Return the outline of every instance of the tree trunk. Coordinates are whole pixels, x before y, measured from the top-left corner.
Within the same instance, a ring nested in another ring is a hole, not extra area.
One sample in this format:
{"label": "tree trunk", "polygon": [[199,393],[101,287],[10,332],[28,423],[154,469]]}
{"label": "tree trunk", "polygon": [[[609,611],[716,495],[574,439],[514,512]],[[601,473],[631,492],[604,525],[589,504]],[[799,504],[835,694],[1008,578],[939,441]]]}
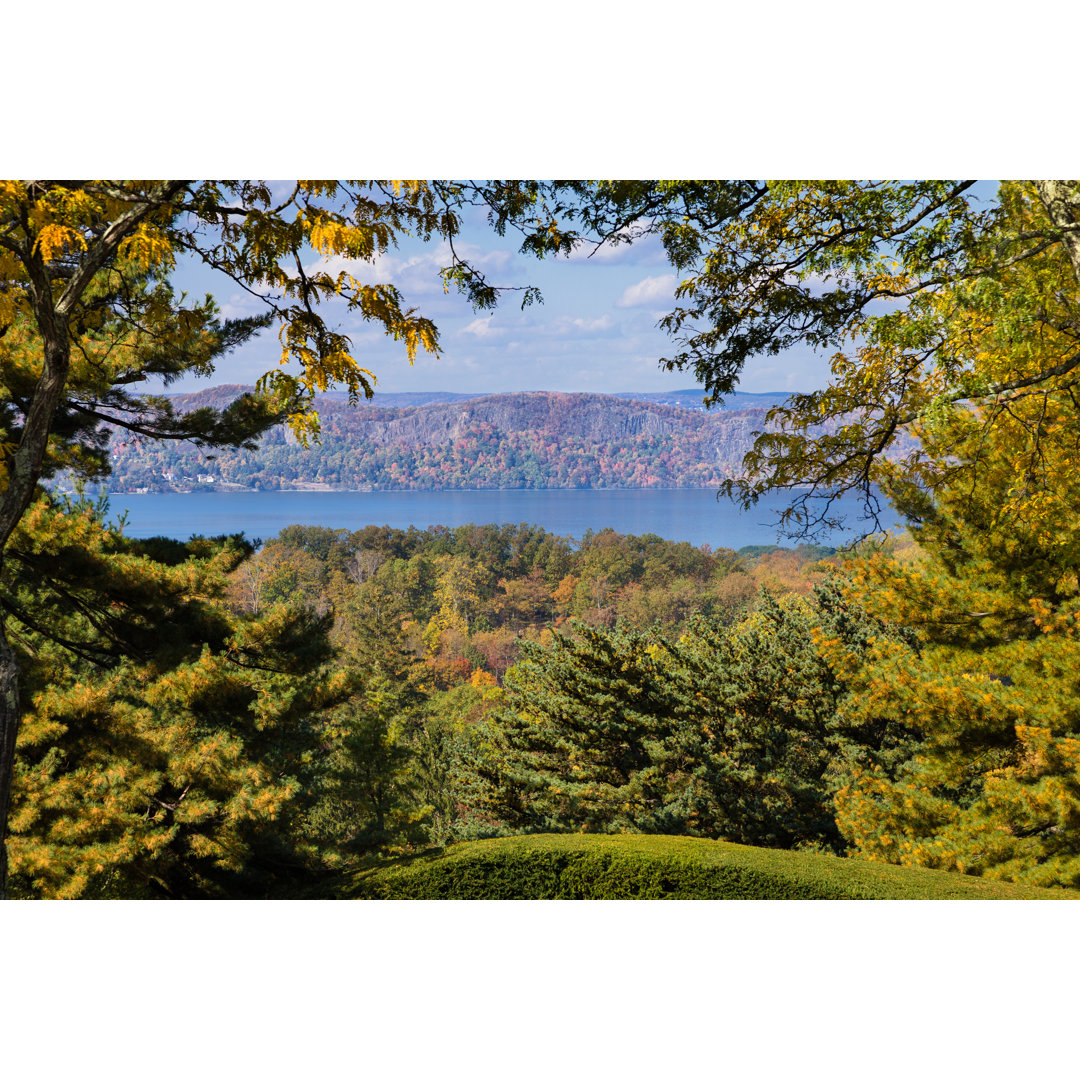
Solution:
{"label": "tree trunk", "polygon": [[[101,235],[82,253],[60,296],[56,296],[55,282],[40,245],[40,238],[28,213],[22,214],[22,244],[8,236],[5,244],[26,272],[25,296],[39,332],[42,349],[42,370],[26,411],[19,444],[11,459],[6,486],[0,490],[0,564],[11,536],[35,494],[53,422],[61,402],[68,377],[71,345],[68,324],[94,277],[115,254],[120,245],[159,204],[167,202],[184,189],[186,181],[168,181],[157,185],[145,202],[136,201],[107,225]],[[0,900],[7,897],[6,830],[14,767],[15,743],[20,720],[19,666],[0,619]],[[6,236],[18,222],[14,218]]]}
{"label": "tree trunk", "polygon": [[1035,180],[1035,187],[1052,223],[1062,231],[1062,243],[1071,263],[1078,282],[1080,282],[1080,181],[1072,180]]}
{"label": "tree trunk", "polygon": [[9,643],[2,622],[0,622],[0,900],[7,899],[8,862],[6,841],[7,833],[7,821],[14,767],[15,745],[20,719],[19,684],[19,668],[16,656]]}
{"label": "tree trunk", "polygon": [[[28,410],[20,443],[12,461],[6,487],[0,497],[0,567],[9,540],[35,494],[53,417],[61,397],[68,373],[70,356],[66,325],[62,325],[62,339],[58,333],[44,344],[44,366]],[[16,740],[20,721],[19,666],[17,658],[7,638],[5,624],[0,618],[0,900],[7,899],[7,822],[13,778]]]}

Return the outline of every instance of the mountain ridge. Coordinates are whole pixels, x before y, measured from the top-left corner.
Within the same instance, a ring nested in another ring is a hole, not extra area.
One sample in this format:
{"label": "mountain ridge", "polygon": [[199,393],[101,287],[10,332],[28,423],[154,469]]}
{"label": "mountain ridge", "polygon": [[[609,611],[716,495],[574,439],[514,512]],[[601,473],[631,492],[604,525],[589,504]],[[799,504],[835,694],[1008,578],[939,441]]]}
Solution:
{"label": "mountain ridge", "polygon": [[[726,396],[723,403],[706,409],[703,403],[705,392],[700,388],[672,391],[621,391],[599,396],[673,406],[697,412],[717,413],[748,408],[770,408],[785,401],[791,394],[785,391],[754,392],[734,391]],[[597,396],[597,391],[518,390],[489,392],[461,393],[446,391],[378,392],[370,399],[361,398],[357,404],[363,408],[380,409],[415,408],[436,404],[458,404],[483,398],[506,397],[524,394],[582,396]],[[231,400],[242,393],[254,391],[254,386],[239,384],[219,384],[195,391],[162,394],[184,408],[195,408],[199,404],[208,404]],[[317,393],[316,403],[348,403],[348,392],[339,390]]]}
{"label": "mountain ridge", "polygon": [[[238,488],[333,488],[368,490],[464,488],[713,487],[740,472],[742,459],[765,424],[767,407],[729,407],[708,411],[623,395],[526,391],[514,393],[470,396],[418,405],[349,405],[341,395],[319,395],[320,442],[304,449],[287,427],[267,432],[257,451],[218,451],[210,457],[189,444],[161,444],[114,433],[111,490],[193,490],[199,483]],[[171,398],[181,412],[204,405],[222,406],[248,388],[229,384]]]}
{"label": "mountain ridge", "polygon": [[[784,401],[791,394],[777,391],[757,393],[736,391],[726,396],[724,402],[706,410],[703,403],[706,392],[699,388],[672,391],[624,391],[601,395],[616,398],[671,405],[697,411],[720,411],[730,408],[762,407],[769,408]],[[535,391],[504,391],[465,393],[442,391],[385,393],[377,392],[373,398],[362,400],[360,404],[373,408],[404,407],[418,407],[430,404],[450,404],[484,397],[507,396],[523,393],[589,393],[572,391],[539,390]],[[319,398],[345,402],[349,398],[346,391],[332,391],[319,395]]]}

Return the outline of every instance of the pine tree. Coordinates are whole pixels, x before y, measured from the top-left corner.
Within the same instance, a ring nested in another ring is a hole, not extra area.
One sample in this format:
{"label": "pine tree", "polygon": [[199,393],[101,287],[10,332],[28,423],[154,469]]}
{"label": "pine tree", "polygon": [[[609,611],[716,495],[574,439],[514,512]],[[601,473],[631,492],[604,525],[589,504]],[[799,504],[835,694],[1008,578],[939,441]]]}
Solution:
{"label": "pine tree", "polygon": [[401,683],[395,684],[386,676],[372,671],[359,692],[332,713],[325,733],[331,748],[318,769],[305,816],[304,832],[335,865],[346,865],[371,853],[399,853],[424,842],[423,807],[416,795],[412,781],[413,753],[407,730],[409,711],[402,700]]}
{"label": "pine tree", "polygon": [[231,618],[221,599],[225,573],[245,552],[233,542],[135,543],[104,527],[92,507],[40,501],[32,508],[12,540],[0,585],[13,643],[26,673],[29,707],[20,732],[10,823],[12,887],[16,895],[47,897],[165,897],[262,896],[286,889],[313,868],[294,829],[298,797],[320,744],[321,714],[347,692],[343,674],[327,672],[329,619],[303,607],[278,607],[255,619]]}
{"label": "pine tree", "polygon": [[838,851],[845,847],[834,822],[833,796],[858,766],[873,763],[890,773],[912,753],[913,733],[901,723],[850,723],[841,708],[851,693],[845,669],[829,661],[825,642],[843,642],[849,656],[859,657],[877,635],[892,641],[899,631],[867,615],[859,604],[843,599],[841,580],[832,577],[816,587],[808,599],[790,594],[776,599],[764,588],[754,611],[733,627],[721,630],[716,623],[700,622],[680,642],[697,694],[708,698],[718,723],[715,760],[722,766],[711,774],[709,784],[724,812],[723,836],[742,842],[777,847],[816,846]]}
{"label": "pine tree", "polygon": [[684,832],[698,800],[687,747],[696,741],[694,718],[670,688],[670,650],[655,636],[623,627],[605,630],[575,623],[573,635],[556,632],[547,648],[527,641],[522,647],[522,658],[505,676],[509,708],[497,717],[492,777],[501,792],[500,803],[507,820],[519,828],[554,830]]}
{"label": "pine tree", "polygon": [[[259,181],[0,181],[0,564],[14,532],[38,493],[39,481],[61,467],[99,476],[105,469],[105,423],[154,439],[188,438],[207,446],[244,446],[274,423],[288,421],[304,440],[318,431],[315,394],[341,384],[353,402],[372,393],[373,376],[356,361],[349,338],[331,328],[320,312],[319,303],[333,299],[403,343],[410,360],[418,349],[438,351],[437,331],[432,321],[404,307],[392,283],[364,284],[348,272],[304,266],[309,251],[348,263],[384,254],[405,233],[426,239],[456,235],[462,205],[483,192],[473,185],[433,182],[299,181],[281,202]],[[279,324],[283,363],[260,379],[259,390],[222,411],[206,409],[179,416],[163,396],[137,397],[129,388],[154,375],[168,382],[186,373],[211,374],[221,355],[272,321]],[[7,893],[6,835],[16,744],[24,704],[18,660],[0,620],[0,899]],[[266,302],[264,317],[222,324],[212,299],[197,304],[175,294],[168,282],[181,253],[205,264]],[[537,190],[526,183],[501,192],[500,212],[515,221],[529,216],[525,247],[536,254],[571,251],[572,241],[547,214],[537,215]],[[453,252],[442,276],[481,306],[493,306],[499,291]],[[523,303],[537,299],[537,290],[525,288]]]}
{"label": "pine tree", "polygon": [[666,641],[657,630],[638,631],[622,625],[610,630],[573,623],[573,635],[556,633],[548,646],[525,644],[522,659],[506,676],[508,707],[489,724],[492,752],[484,769],[505,819],[515,828],[684,833],[779,847],[810,845],[839,849],[844,845],[835,827],[832,798],[857,766],[877,765],[891,774],[911,753],[913,732],[897,722],[870,724],[841,719],[840,706],[849,692],[847,678],[824,657],[821,643],[836,640],[858,655],[877,634],[892,640],[898,631],[866,616],[832,581],[817,589],[811,602],[792,595],[779,601],[764,591],[756,610],[733,628],[703,616],[691,621],[677,641]]}
{"label": "pine tree", "polygon": [[[860,590],[874,609],[919,631],[918,649],[881,642],[857,678],[860,692],[852,701],[853,716],[891,716],[920,730],[923,745],[907,773],[891,778],[869,771],[838,794],[839,822],[845,834],[866,857],[1044,885],[1080,885],[1080,581],[1080,532],[1075,508],[1080,504],[1080,402],[1073,373],[1080,335],[1080,278],[1062,251],[1051,248],[1026,260],[994,279],[943,292],[938,309],[939,336],[953,352],[957,372],[978,368],[989,385],[1030,381],[1026,392],[985,393],[977,408],[959,408],[944,400],[920,428],[923,462],[915,478],[899,469],[885,471],[886,491],[910,524],[924,558],[909,564],[875,555],[857,568]],[[1019,231],[1041,209],[1018,197],[1009,207]]]}

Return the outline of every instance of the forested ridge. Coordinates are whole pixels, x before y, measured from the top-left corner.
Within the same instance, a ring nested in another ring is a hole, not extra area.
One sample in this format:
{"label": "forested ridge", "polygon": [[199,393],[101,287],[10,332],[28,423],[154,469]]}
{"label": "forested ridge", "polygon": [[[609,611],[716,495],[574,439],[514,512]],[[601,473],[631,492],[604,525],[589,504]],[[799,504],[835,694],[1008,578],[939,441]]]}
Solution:
{"label": "forested ridge", "polygon": [[[268,490],[315,486],[360,490],[602,487],[714,488],[738,471],[757,430],[765,426],[765,406],[709,412],[619,396],[536,392],[479,396],[461,401],[400,407],[374,404],[359,409],[326,397],[319,400],[320,441],[304,447],[286,429],[273,429],[262,437],[257,449],[202,451],[192,443],[162,443],[118,433],[111,440],[109,485],[112,490],[185,491],[209,484]],[[178,412],[185,413],[203,407],[223,407],[251,388],[223,386],[172,398]],[[785,395],[745,395],[778,403]]]}

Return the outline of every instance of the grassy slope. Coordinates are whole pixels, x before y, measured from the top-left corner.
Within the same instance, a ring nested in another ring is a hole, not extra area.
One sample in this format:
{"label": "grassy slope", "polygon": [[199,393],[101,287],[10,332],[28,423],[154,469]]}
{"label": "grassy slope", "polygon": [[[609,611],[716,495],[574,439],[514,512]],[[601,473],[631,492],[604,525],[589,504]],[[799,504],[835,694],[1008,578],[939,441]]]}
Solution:
{"label": "grassy slope", "polygon": [[347,897],[386,899],[1055,899],[1074,898],[1071,892],[1017,886],[949,873],[680,837],[629,835],[606,836],[538,835],[470,842],[398,861],[386,868],[355,874],[344,891]]}

